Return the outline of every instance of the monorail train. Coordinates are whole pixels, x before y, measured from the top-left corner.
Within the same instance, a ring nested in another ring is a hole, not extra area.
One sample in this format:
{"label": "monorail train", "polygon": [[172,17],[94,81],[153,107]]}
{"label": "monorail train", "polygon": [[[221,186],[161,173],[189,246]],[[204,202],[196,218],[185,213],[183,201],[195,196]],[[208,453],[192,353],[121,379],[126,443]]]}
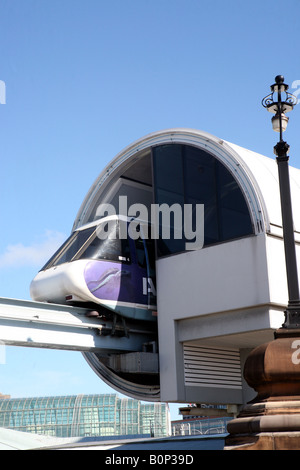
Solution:
{"label": "monorail train", "polygon": [[[76,229],[40,271],[33,280],[30,287],[30,293],[33,300],[52,303],[78,305],[84,306],[92,304],[95,310],[100,310],[104,308],[109,311],[131,319],[147,321],[156,321],[156,315],[155,259],[153,241],[147,237],[143,235],[142,223],[140,223],[139,237],[130,237],[128,228],[131,220],[120,216],[108,216]],[[121,223],[123,232],[121,237]]]}

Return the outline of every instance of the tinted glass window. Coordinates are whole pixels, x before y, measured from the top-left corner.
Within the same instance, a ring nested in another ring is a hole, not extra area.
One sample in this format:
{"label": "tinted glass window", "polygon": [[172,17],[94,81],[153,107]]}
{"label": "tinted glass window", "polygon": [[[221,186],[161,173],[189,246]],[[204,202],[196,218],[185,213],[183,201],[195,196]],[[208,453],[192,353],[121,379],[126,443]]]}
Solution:
{"label": "tinted glass window", "polygon": [[65,250],[64,249],[52,265],[55,265],[61,264],[71,260],[87,241],[95,231],[95,227],[94,227],[76,232],[73,238]]}
{"label": "tinted glass window", "polygon": [[104,239],[99,238],[96,226],[83,230],[78,231],[72,234],[64,244],[42,269],[42,270],[74,260],[81,259],[98,259],[115,261],[128,263],[130,260],[130,248],[128,239],[119,239],[119,226],[117,220],[111,226]]}
{"label": "tinted glass window", "polygon": [[183,170],[182,145],[172,144],[156,147],[154,150],[154,157],[155,191],[155,202],[160,205],[165,203],[170,209],[170,213],[167,209],[159,211],[159,241],[157,245],[158,256],[168,255],[174,252],[183,251],[185,243],[183,237],[174,230],[175,221],[174,220],[174,211],[171,207],[175,204],[183,207],[184,203],[184,189]]}
{"label": "tinted glass window", "polygon": [[246,235],[253,232],[249,211],[244,197],[237,183],[229,172],[220,162],[216,161],[216,174],[218,193],[218,204],[220,208],[220,218],[219,223],[221,240],[226,240]]}
{"label": "tinted glass window", "polygon": [[70,261],[75,255],[82,247],[87,241],[95,231],[95,227],[91,227],[91,228],[73,233],[62,246],[42,269],[43,270],[50,268],[52,266],[54,266]]}
{"label": "tinted glass window", "polygon": [[148,269],[148,274],[151,276],[155,276],[155,251],[154,240],[148,239],[144,240],[139,237],[135,242],[136,257],[138,265],[143,268]]}
{"label": "tinted glass window", "polygon": [[219,241],[218,207],[217,202],[217,186],[215,176],[215,166],[216,160],[210,155],[200,149],[185,146],[183,150],[184,168],[185,196],[185,203],[192,204],[194,208],[196,204],[204,204],[204,217],[205,239],[205,245]]}
{"label": "tinted glass window", "polygon": [[160,237],[157,243],[157,255],[161,256],[179,252],[185,250],[184,214],[185,204],[190,204],[192,216],[191,229],[195,230],[196,223],[195,216],[196,204],[204,204],[204,245],[209,245],[254,233],[248,208],[245,199],[239,186],[232,175],[223,164],[209,153],[195,147],[185,145],[171,144],[153,148],[153,161],[155,192],[155,203],[159,205],[166,204],[170,207],[174,204],[179,204],[182,209],[182,217],[181,238],[179,239],[174,228],[174,218],[169,217],[170,237],[163,236],[163,221],[161,216],[159,222]]}
{"label": "tinted glass window", "polygon": [[124,239],[119,239],[119,224],[116,220],[111,226],[104,239],[98,238],[98,230],[94,235],[91,241],[87,244],[86,248],[77,255],[75,259],[98,259],[115,261],[124,262],[130,262],[130,248],[128,238]]}
{"label": "tinted glass window", "polygon": [[157,167],[155,174],[155,180],[156,188],[168,193],[175,195],[182,195],[183,191],[183,181],[182,176],[183,172],[182,151],[182,145],[172,144],[174,145],[165,145],[154,148],[156,157],[154,163]]}

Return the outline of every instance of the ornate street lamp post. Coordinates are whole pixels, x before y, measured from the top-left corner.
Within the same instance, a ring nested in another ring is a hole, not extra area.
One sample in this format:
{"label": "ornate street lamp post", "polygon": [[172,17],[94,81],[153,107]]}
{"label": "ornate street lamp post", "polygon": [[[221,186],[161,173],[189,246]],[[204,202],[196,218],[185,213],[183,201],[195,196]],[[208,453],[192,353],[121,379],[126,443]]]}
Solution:
{"label": "ornate street lamp post", "polygon": [[249,386],[253,388],[257,393],[256,397],[244,406],[236,419],[229,422],[227,428],[230,434],[226,439],[226,449],[257,450],[300,450],[300,364],[298,358],[298,349],[300,345],[300,310],[299,289],[290,186],[288,162],[289,158],[287,154],[289,150],[288,144],[283,140],[282,135],[286,128],[288,120],[285,113],[292,110],[297,101],[295,97],[287,92],[288,87],[284,82],[284,77],[279,75],[275,79],[275,83],[271,87],[271,93],[262,100],[262,105],[275,115],[272,119],[273,129],[280,133],[280,139],[273,149],[277,157],[282,217],[284,245],[289,299],[285,314],[285,321],[281,328],[274,332],[274,340],[263,344],[252,350],[248,356],[244,368],[244,377]]}
{"label": "ornate street lamp post", "polygon": [[[289,301],[285,314],[285,319],[284,328],[300,328],[300,301],[298,275],[296,253],[294,235],[293,219],[291,197],[288,162],[289,158],[287,154],[289,150],[289,145],[283,139],[282,134],[287,129],[288,117],[284,114],[292,110],[297,101],[295,96],[287,92],[289,86],[284,83],[284,78],[281,74],[275,77],[275,84],[271,85],[271,93],[262,99],[262,104],[266,109],[274,114],[272,121],[273,129],[280,133],[280,139],[274,148],[274,152],[277,157],[280,192],[284,243]],[[277,100],[274,98],[277,93]]]}

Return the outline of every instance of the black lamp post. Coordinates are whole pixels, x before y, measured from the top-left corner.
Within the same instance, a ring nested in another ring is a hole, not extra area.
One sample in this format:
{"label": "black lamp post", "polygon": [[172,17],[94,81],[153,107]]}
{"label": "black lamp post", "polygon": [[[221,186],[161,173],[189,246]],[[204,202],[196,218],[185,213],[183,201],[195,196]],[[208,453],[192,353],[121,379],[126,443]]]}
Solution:
{"label": "black lamp post", "polygon": [[[272,121],[273,129],[280,133],[280,139],[274,148],[274,152],[277,157],[280,192],[284,243],[286,264],[287,278],[289,300],[285,315],[285,321],[282,328],[300,328],[300,301],[298,275],[294,233],[292,208],[288,162],[289,158],[287,154],[289,150],[289,145],[282,139],[282,133],[286,130],[288,119],[284,113],[292,110],[297,101],[295,96],[287,92],[289,86],[284,83],[284,76],[278,75],[275,79],[275,84],[271,85],[271,93],[262,99],[262,104],[266,109],[274,114]],[[277,93],[277,101],[274,100],[274,93]]]}
{"label": "black lamp post", "polygon": [[[298,359],[294,357],[293,352],[299,344],[300,332],[300,310],[299,289],[290,186],[288,162],[289,158],[287,154],[289,147],[287,143],[283,141],[282,134],[286,127],[288,120],[284,113],[291,111],[297,102],[296,97],[287,92],[288,87],[284,82],[284,76],[276,76],[275,83],[271,87],[271,93],[262,100],[263,106],[276,115],[272,118],[273,130],[280,132],[280,139],[273,149],[277,157],[284,243],[289,301],[285,313],[285,323],[275,331],[273,340],[260,345],[252,350],[248,356],[244,366],[244,377],[249,386],[257,392],[257,396],[243,408],[237,418],[229,422],[227,428],[229,435],[226,439],[226,449],[251,450],[295,450],[300,448],[300,371]],[[273,99],[277,92],[277,102]]]}

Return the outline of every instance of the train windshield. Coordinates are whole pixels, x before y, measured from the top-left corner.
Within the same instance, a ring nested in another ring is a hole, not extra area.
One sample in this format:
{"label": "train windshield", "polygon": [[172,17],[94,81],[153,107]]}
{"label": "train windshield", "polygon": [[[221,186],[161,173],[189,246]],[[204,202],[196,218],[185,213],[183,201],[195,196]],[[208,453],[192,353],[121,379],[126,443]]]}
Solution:
{"label": "train windshield", "polygon": [[114,222],[109,224],[109,228],[104,238],[102,233],[102,238],[98,237],[98,225],[74,232],[66,241],[41,270],[45,270],[51,267],[59,265],[68,262],[80,259],[99,259],[115,261],[128,263],[130,260],[130,249],[128,239],[119,239],[119,221],[115,220]]}

